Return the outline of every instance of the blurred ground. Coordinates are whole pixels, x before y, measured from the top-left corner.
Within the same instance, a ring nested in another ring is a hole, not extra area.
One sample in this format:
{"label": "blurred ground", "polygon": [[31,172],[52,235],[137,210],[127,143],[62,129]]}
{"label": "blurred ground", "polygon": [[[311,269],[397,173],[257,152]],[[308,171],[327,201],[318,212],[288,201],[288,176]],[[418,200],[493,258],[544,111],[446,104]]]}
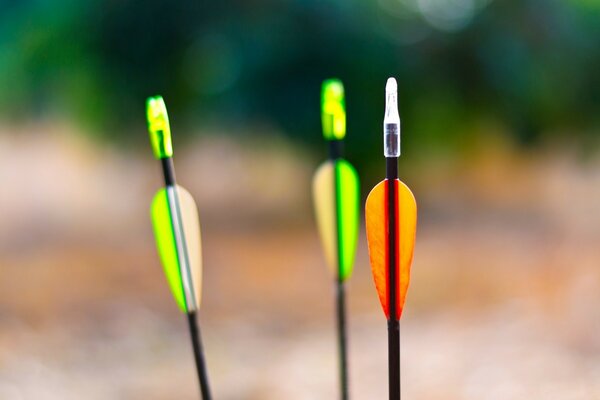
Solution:
{"label": "blurred ground", "polygon": [[[600,232],[600,160],[582,163],[568,150],[523,154],[502,143],[449,166],[442,163],[423,169],[415,182],[408,181],[420,203],[420,221],[411,288],[402,327],[402,382],[405,398],[415,400],[600,399],[600,256],[597,245]],[[170,296],[155,251],[148,214],[149,200],[162,181],[160,170],[147,147],[132,155],[84,139],[62,126],[34,126],[0,131],[0,267],[0,399],[197,399],[197,389],[186,324]],[[332,318],[333,293],[312,219],[309,192],[311,174],[320,160],[298,151],[278,136],[265,136],[257,143],[237,143],[214,134],[194,142],[176,143],[177,179],[197,197],[202,221],[205,258],[205,286],[201,318],[210,376],[216,399],[332,399],[337,397],[336,351]],[[349,284],[351,391],[354,399],[386,399],[387,378],[385,322],[371,280],[365,240],[362,236],[354,275]]]}

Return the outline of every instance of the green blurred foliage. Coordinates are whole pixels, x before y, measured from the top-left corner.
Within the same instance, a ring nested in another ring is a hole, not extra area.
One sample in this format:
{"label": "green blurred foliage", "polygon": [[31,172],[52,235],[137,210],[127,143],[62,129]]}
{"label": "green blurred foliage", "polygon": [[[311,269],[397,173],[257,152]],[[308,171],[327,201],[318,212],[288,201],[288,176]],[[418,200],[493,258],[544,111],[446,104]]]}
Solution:
{"label": "green blurred foliage", "polygon": [[581,138],[600,133],[600,0],[235,0],[227,2],[135,0],[80,1],[72,0],[4,0],[0,8],[0,116],[16,122],[60,113],[112,138],[144,125],[144,100],[148,95],[163,94],[176,123],[224,126],[234,134],[246,132],[254,124],[270,124],[309,144],[320,144],[319,93],[321,80],[333,76],[341,78],[346,84],[348,115],[348,149],[358,158],[366,151],[379,155],[381,143],[370,135],[380,134],[385,78],[395,76],[399,83],[403,131],[412,133],[405,141],[434,153],[452,153],[467,141],[473,126],[483,120],[512,133],[514,140],[529,146],[553,135]]}

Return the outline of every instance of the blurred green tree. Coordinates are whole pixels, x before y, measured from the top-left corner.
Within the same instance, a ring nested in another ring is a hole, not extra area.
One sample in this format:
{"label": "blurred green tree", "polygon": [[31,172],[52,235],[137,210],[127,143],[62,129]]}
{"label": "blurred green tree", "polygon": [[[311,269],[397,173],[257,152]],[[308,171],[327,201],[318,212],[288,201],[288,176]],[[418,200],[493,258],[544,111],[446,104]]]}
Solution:
{"label": "blurred green tree", "polygon": [[388,75],[398,77],[404,129],[413,132],[413,143],[434,151],[454,152],[464,141],[470,125],[482,119],[494,121],[514,133],[514,138],[524,144],[535,144],[549,135],[597,135],[600,128],[600,23],[600,0],[382,0],[367,2],[359,0],[236,0],[228,2],[133,0],[82,2],[74,0],[12,0],[0,4],[0,115],[15,121],[59,113],[118,137],[130,126],[141,126],[145,96],[163,93],[178,121],[224,124],[236,132],[249,123],[266,121],[309,143],[320,143],[318,97],[321,80],[336,75],[346,83],[349,121],[349,148],[378,152],[379,144],[365,140],[366,132],[378,131],[383,107],[383,85]]}

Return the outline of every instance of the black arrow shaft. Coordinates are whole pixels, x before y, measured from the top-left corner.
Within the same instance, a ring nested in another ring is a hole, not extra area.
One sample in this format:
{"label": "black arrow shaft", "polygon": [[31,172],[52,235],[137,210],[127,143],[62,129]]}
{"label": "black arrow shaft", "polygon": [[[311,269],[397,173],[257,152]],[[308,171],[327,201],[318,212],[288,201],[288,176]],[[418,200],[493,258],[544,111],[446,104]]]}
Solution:
{"label": "black arrow shaft", "polygon": [[176,182],[175,178],[175,174],[174,165],[172,157],[169,157],[165,158],[161,158],[161,163],[164,177],[165,185],[166,186],[174,186]]}
{"label": "black arrow shaft", "polygon": [[206,365],[199,326],[197,320],[196,312],[191,312],[187,314],[194,356],[200,388],[203,400],[212,400],[208,378]]}
{"label": "black arrow shaft", "polygon": [[336,317],[338,341],[339,359],[340,399],[345,400],[349,400],[349,389],[347,337],[345,295],[345,285],[340,276],[342,259],[341,255],[342,249],[342,245],[341,228],[339,210],[339,202],[340,202],[338,186],[339,185],[336,164],[336,160],[342,157],[343,149],[343,140],[331,140],[329,143],[329,158],[333,164],[334,170],[334,186],[336,215],[337,237],[337,262],[338,276],[336,282]]}
{"label": "black arrow shaft", "polygon": [[398,200],[395,187],[398,176],[398,157],[387,157],[386,162],[388,231],[388,250],[387,254],[388,274],[388,303],[389,307],[388,336],[389,400],[401,400],[400,372],[400,325],[397,315],[397,299],[398,294],[397,276],[398,272],[397,247],[398,241],[396,237],[398,220],[396,205]]}
{"label": "black arrow shaft", "polygon": [[339,353],[340,377],[341,400],[348,400],[349,396],[348,381],[348,371],[347,348],[347,336],[345,304],[345,284],[339,279],[336,286],[336,301],[338,341]]}

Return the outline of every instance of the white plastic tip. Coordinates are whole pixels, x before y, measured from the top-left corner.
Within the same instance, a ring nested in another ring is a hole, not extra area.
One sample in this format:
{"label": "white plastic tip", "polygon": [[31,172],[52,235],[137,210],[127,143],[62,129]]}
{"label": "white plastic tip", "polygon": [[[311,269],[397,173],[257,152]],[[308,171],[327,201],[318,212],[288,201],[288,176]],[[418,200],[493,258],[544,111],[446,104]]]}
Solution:
{"label": "white plastic tip", "polygon": [[386,85],[386,93],[398,92],[397,91],[397,83],[395,78],[391,77],[389,78],[388,79]]}
{"label": "white plastic tip", "polygon": [[384,135],[384,153],[385,157],[400,157],[400,119],[398,110],[397,93],[397,84],[395,78],[388,78],[386,85],[386,104],[383,127]]}

